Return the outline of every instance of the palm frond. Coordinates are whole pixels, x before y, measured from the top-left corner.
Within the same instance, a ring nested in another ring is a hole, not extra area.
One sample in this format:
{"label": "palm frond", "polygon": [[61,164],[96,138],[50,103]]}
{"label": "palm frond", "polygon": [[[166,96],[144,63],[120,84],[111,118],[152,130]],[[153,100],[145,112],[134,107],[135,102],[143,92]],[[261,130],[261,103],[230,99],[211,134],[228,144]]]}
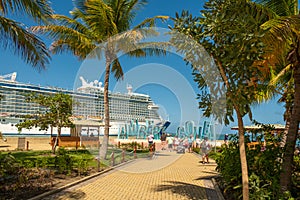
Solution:
{"label": "palm frond", "polygon": [[300,22],[300,16],[298,15],[293,15],[295,16],[290,16],[273,19],[270,20],[261,25],[261,28],[265,30],[269,30],[269,38],[270,42],[278,42],[282,41],[283,42],[287,42],[292,37],[295,30],[298,30],[299,32]]}
{"label": "palm frond", "polygon": [[4,15],[11,13],[21,15],[25,14],[30,17],[31,17],[36,21],[40,23],[41,21],[43,22],[47,22],[51,17],[51,13],[52,15],[53,11],[48,0],[1,0],[0,3],[0,12]]}
{"label": "palm frond", "polygon": [[126,54],[132,57],[138,57],[159,56],[166,55],[167,53],[168,52],[162,49],[148,48],[144,48],[146,49],[138,49],[131,51],[128,53]]}
{"label": "palm frond", "polygon": [[92,43],[87,43],[89,42],[83,43],[81,43],[83,42],[72,39],[66,39],[62,40],[58,40],[52,43],[50,49],[50,51],[54,54],[59,54],[65,52],[71,52],[81,60],[85,59],[88,55],[89,57],[90,58],[94,58],[97,56],[93,52],[96,47],[97,46]]}
{"label": "palm frond", "polygon": [[46,35],[54,40],[71,40],[71,39],[75,40],[79,42],[85,43],[89,43],[91,39],[89,37],[91,36],[86,33],[81,33],[76,30],[65,26],[53,25],[49,25],[45,26],[37,26],[31,27],[31,30],[35,33],[43,34]]}
{"label": "palm frond", "polygon": [[112,8],[107,5],[102,1],[96,0],[90,0],[85,4],[86,8],[86,16],[82,19],[91,30],[92,32],[101,33],[102,36],[106,36],[106,38],[107,38],[114,35],[118,33],[118,28],[115,23],[114,18],[113,12]]}
{"label": "palm frond", "polygon": [[82,33],[85,32],[90,32],[88,31],[89,29],[81,23],[75,20],[63,15],[52,15],[52,17],[55,21],[56,24],[59,25],[68,27],[76,30]]}
{"label": "palm frond", "polygon": [[282,1],[274,0],[256,0],[255,2],[262,5],[266,8],[272,10],[273,13],[279,16],[288,16],[297,14],[299,14],[295,12],[295,7],[297,4],[297,0],[280,0]]}
{"label": "palm frond", "polygon": [[165,42],[146,42],[142,43],[139,43],[134,46],[136,47],[131,49],[125,54],[131,57],[137,57],[156,56],[165,56],[167,53],[169,48],[171,47],[169,43]]}
{"label": "palm frond", "polygon": [[131,11],[135,12],[138,11],[146,6],[148,2],[147,0],[130,0],[128,5],[128,9],[126,10]]}
{"label": "palm frond", "polygon": [[124,73],[121,65],[119,61],[119,59],[115,59],[112,63],[112,68],[111,70],[114,75],[114,76],[116,79],[117,80],[122,79],[120,78],[124,79],[123,78]]}
{"label": "palm frond", "polygon": [[169,16],[156,16],[154,17],[145,19],[145,20],[133,28],[134,29],[138,29],[146,27],[151,27],[155,26],[157,20],[160,20],[164,22],[165,21],[169,19]]}
{"label": "palm frond", "polygon": [[127,9],[129,5],[128,4],[133,1],[123,0],[110,0],[112,1],[108,1],[107,4],[111,9],[113,12],[114,20],[114,24],[115,22],[117,29],[118,27],[118,32],[121,32],[129,29],[130,23],[130,14],[131,13],[127,14],[128,9]]}
{"label": "palm frond", "polygon": [[288,65],[281,70],[277,75],[274,74],[272,79],[270,80],[269,84],[270,86],[274,86],[281,80],[279,79],[283,79],[283,77],[289,73],[289,75],[291,75],[292,69],[292,65],[290,64]]}
{"label": "palm frond", "polygon": [[75,8],[79,10],[80,10],[80,12],[84,13],[86,9],[86,6],[85,5],[87,0],[75,0],[73,1],[74,7]]}
{"label": "palm frond", "polygon": [[70,13],[72,17],[72,19],[76,20],[79,19],[83,19],[86,15],[86,13],[85,13],[81,10],[75,7],[71,12],[70,10]]}
{"label": "palm frond", "polygon": [[0,37],[5,39],[0,40],[0,44],[5,48],[9,48],[15,51],[16,54],[20,55],[22,59],[24,59],[27,63],[31,64],[39,70],[41,69],[45,69],[47,64],[49,63],[50,57],[49,53],[46,46],[38,37],[31,33],[25,30],[21,25],[21,24],[9,19],[0,16]]}
{"label": "palm frond", "polygon": [[246,8],[251,15],[252,15],[255,20],[254,19],[254,23],[259,23],[259,24],[263,23],[268,20],[273,19],[278,17],[278,14],[273,10],[267,6],[253,2],[249,1],[248,3],[247,1],[247,6]]}

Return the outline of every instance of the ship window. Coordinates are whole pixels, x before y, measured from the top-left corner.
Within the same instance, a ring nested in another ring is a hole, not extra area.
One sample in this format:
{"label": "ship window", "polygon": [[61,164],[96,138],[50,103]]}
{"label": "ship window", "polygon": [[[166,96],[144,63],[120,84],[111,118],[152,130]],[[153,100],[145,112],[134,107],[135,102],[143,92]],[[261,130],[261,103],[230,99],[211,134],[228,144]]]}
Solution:
{"label": "ship window", "polygon": [[22,122],[22,120],[19,120],[19,122]]}
{"label": "ship window", "polygon": [[5,119],[2,119],[3,122],[5,122]]}

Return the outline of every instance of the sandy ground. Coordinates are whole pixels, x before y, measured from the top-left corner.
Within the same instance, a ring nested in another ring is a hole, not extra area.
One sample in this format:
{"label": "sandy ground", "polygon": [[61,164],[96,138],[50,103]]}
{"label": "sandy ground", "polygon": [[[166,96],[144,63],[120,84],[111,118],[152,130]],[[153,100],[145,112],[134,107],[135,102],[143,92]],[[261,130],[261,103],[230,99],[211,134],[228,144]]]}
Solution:
{"label": "sandy ground", "polygon": [[[51,150],[50,140],[50,136],[48,137],[26,137],[22,139],[18,137],[6,137],[6,143],[2,140],[0,140],[0,151],[4,151],[21,150]],[[143,145],[147,146],[147,141],[145,140],[134,140],[136,139],[130,140],[119,140],[114,137],[110,137],[110,144],[115,144],[117,146],[118,142],[123,143],[130,143],[134,141],[136,141],[139,143],[143,143]],[[223,142],[224,141],[216,141],[216,146],[220,146]],[[159,146],[157,146],[159,149],[160,145],[160,140],[156,140],[155,143]],[[214,142],[210,143],[214,146]],[[100,141],[102,141],[102,138],[100,138]]]}
{"label": "sandy ground", "polygon": [[50,139],[50,137],[26,137],[23,139],[18,138],[20,137],[6,137],[7,141],[5,142],[2,140],[0,140],[0,151],[8,151],[20,149],[21,150],[51,150]]}

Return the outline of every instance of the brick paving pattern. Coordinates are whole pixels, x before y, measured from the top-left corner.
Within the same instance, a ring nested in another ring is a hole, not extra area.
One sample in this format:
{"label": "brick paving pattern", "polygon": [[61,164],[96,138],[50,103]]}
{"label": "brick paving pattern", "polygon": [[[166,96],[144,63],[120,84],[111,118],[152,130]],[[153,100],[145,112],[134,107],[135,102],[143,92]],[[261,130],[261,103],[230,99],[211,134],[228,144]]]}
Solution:
{"label": "brick paving pattern", "polygon": [[218,175],[215,169],[216,166],[214,162],[210,164],[204,164],[200,163],[200,157],[192,153],[178,154],[175,152],[160,151],[151,159],[138,159],[133,162],[85,182],[79,184],[47,197],[43,200],[51,199],[68,200],[66,199],[103,200],[165,200],[216,199],[220,199],[215,188],[211,181],[211,178]]}

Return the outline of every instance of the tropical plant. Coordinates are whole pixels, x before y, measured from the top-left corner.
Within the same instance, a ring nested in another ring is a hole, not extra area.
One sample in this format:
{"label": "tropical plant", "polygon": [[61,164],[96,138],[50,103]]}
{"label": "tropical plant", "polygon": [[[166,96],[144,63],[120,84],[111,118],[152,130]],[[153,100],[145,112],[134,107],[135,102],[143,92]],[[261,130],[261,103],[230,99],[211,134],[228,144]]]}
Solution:
{"label": "tropical plant", "polygon": [[5,49],[11,49],[15,53],[21,56],[21,57],[25,62],[30,64],[38,69],[44,69],[49,61],[50,57],[46,46],[38,37],[31,33],[27,30],[25,25],[7,17],[27,15],[35,21],[39,23],[46,22],[52,13],[52,10],[48,1],[46,0],[34,0],[30,1],[26,0],[1,0],[0,5],[0,45]]}
{"label": "tropical plant", "polygon": [[70,12],[72,18],[59,15],[51,16],[55,19],[56,24],[52,24],[47,26],[41,26],[33,27],[33,31],[47,35],[54,40],[50,48],[53,54],[69,51],[81,59],[92,58],[105,59],[104,97],[104,116],[105,128],[103,140],[101,147],[101,158],[105,158],[108,146],[110,117],[109,112],[109,99],[108,95],[109,81],[109,76],[112,71],[117,80],[123,77],[123,71],[117,55],[120,51],[130,56],[143,57],[149,55],[160,55],[165,53],[165,51],[154,46],[151,48],[142,48],[148,45],[138,44],[146,35],[155,34],[152,30],[139,29],[145,27],[150,27],[154,25],[156,19],[168,19],[164,16],[158,16],[147,19],[140,24],[134,27],[130,30],[132,23],[138,9],[145,5],[146,0],[74,0],[75,8]]}
{"label": "tropical plant", "polygon": [[[249,167],[249,191],[250,189],[249,199],[293,199],[291,193],[295,197],[299,196],[299,164],[296,164],[293,170],[293,187],[291,191],[281,195],[280,188],[280,178],[282,149],[280,146],[280,135],[274,136],[273,131],[275,128],[269,125],[257,124],[260,128],[255,130],[256,133],[263,133],[263,137],[257,137],[257,141],[259,144],[254,149],[246,147],[247,159],[247,163]],[[224,195],[231,199],[237,199],[241,197],[241,187],[242,183],[241,178],[241,172],[239,158],[238,141],[238,137],[231,137],[228,146],[223,146],[220,153],[216,156],[217,170],[221,175],[224,185],[222,185]],[[246,140],[250,141],[249,135],[245,137]],[[299,156],[295,155],[295,159],[297,160]]]}
{"label": "tropical plant", "polygon": [[[268,13],[262,9],[258,11],[252,9],[253,3],[249,1],[223,0],[219,1],[211,0],[204,5],[205,10],[202,11],[203,17],[194,17],[187,12],[183,12],[181,16],[177,14],[172,31],[177,31],[186,35],[201,44],[214,61],[206,61],[207,64],[199,60],[208,58],[203,58],[203,54],[195,55],[196,50],[189,45],[184,44],[181,42],[174,42],[178,49],[185,54],[185,59],[192,64],[194,71],[194,79],[202,93],[198,95],[199,101],[199,107],[203,110],[206,117],[213,115],[221,122],[227,125],[233,120],[234,111],[237,117],[239,140],[239,153],[241,165],[243,196],[244,199],[249,199],[248,169],[247,164],[244,133],[243,117],[247,115],[252,119],[252,115],[250,107],[255,100],[257,93],[257,88],[260,83],[259,78],[260,70],[256,63],[261,60],[264,53],[264,44],[260,41],[265,33],[260,29],[260,25],[268,19]],[[212,101],[226,95],[226,100]],[[222,80],[216,80],[217,74],[220,74]],[[216,63],[216,69],[212,69],[212,62]],[[241,7],[244,7],[244,12],[240,12]]]}
{"label": "tropical plant", "polygon": [[33,115],[25,116],[25,121],[20,123],[16,125],[20,132],[22,128],[27,128],[29,129],[33,127],[40,127],[41,130],[46,130],[50,127],[57,127],[57,131],[58,131],[55,143],[53,147],[54,152],[57,145],[57,142],[61,135],[61,129],[64,127],[72,127],[75,125],[69,120],[72,115],[72,111],[73,101],[71,96],[67,94],[61,93],[56,93],[53,95],[46,95],[31,93],[27,98],[28,102],[38,103],[40,105],[46,107],[46,113],[38,112]]}
{"label": "tropical plant", "polygon": [[264,38],[265,44],[273,49],[269,54],[273,59],[272,71],[279,71],[273,82],[274,83],[280,79],[285,86],[285,92],[281,99],[286,103],[286,109],[285,117],[287,128],[286,137],[284,146],[282,168],[280,180],[281,189],[282,193],[290,191],[292,182],[292,172],[294,153],[299,128],[300,116],[300,55],[299,51],[300,45],[300,34],[299,29],[300,23],[300,19],[297,0],[284,0],[280,1],[268,0],[261,0],[260,2],[267,9],[273,13],[273,17],[268,21],[262,25],[262,28],[268,31]]}

